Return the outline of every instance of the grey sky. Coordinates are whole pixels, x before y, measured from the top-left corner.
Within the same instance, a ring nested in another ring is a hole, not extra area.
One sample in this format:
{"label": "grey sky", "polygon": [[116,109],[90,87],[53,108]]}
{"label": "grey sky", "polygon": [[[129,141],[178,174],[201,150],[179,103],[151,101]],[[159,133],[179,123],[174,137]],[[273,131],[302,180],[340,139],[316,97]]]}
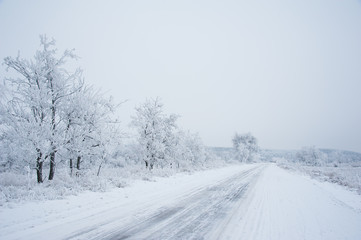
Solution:
{"label": "grey sky", "polygon": [[[59,49],[74,48],[81,58],[76,64],[84,68],[86,81],[103,89],[120,101],[130,99],[120,110],[120,116],[124,123],[128,123],[134,107],[149,97],[161,96],[167,112],[180,114],[179,126],[199,132],[207,146],[231,146],[231,139],[235,131],[254,133],[262,148],[295,149],[310,145],[321,147],[361,151],[361,2],[356,0],[323,0],[197,1],[114,1],[76,1],[68,0],[56,1],[2,0],[0,4],[0,58],[10,55],[14,57],[19,49],[24,57],[31,57],[39,45],[39,35],[44,33],[55,38]],[[0,72],[0,78],[6,73],[2,65]]]}

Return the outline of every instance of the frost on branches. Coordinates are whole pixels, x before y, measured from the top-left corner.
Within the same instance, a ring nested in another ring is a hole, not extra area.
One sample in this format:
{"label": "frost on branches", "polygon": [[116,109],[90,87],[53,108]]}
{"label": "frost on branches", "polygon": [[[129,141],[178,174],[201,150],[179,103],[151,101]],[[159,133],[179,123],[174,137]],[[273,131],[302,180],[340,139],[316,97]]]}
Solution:
{"label": "frost on branches", "polygon": [[212,159],[209,159],[208,154],[200,137],[197,133],[195,134],[188,131],[184,131],[180,130],[177,134],[177,139],[175,151],[175,157],[173,162],[178,168],[181,167],[188,169],[193,167],[197,168],[207,166],[207,163]]}
{"label": "frost on branches", "polygon": [[70,174],[73,175],[73,169],[76,168],[77,173],[80,171],[85,159],[87,165],[98,165],[98,171],[97,175],[99,175],[101,167],[106,160],[111,151],[110,147],[119,144],[120,135],[117,126],[118,121],[112,117],[117,106],[113,102],[112,98],[107,99],[103,98],[101,94],[93,89],[88,87],[83,87],[72,96],[67,103],[67,107],[64,112],[64,119],[66,127],[64,149],[69,159]]}
{"label": "frost on branches", "polygon": [[145,164],[146,168],[152,169],[156,166],[160,167],[183,168],[189,168],[203,165],[207,157],[205,149],[198,135],[179,130],[176,124],[177,117],[179,116],[172,114],[168,116],[163,111],[163,105],[158,97],[155,99],[148,100],[143,104],[136,108],[136,115],[133,116],[132,125],[137,131],[139,152],[142,160]]}
{"label": "frost on branches", "polygon": [[253,161],[254,157],[255,154],[259,152],[259,147],[257,141],[257,140],[251,133],[241,134],[236,133],[233,138],[232,141],[236,159],[241,161],[242,162],[249,162]]}
{"label": "frost on branches", "polygon": [[168,116],[163,113],[163,106],[158,98],[154,100],[148,100],[142,105],[136,108],[136,114],[133,118],[132,125],[137,129],[138,135],[138,139],[143,160],[147,168],[152,169],[155,164],[160,165],[165,165],[169,160],[171,152],[171,148],[174,140],[174,132],[176,128],[176,123],[177,115],[172,115]]}
{"label": "frost on branches", "polygon": [[48,179],[53,180],[55,173],[55,168],[58,163],[69,160],[70,170],[75,165],[79,170],[82,159],[85,155],[90,156],[100,155],[104,158],[107,139],[103,133],[109,120],[108,116],[114,109],[112,103],[103,99],[90,89],[85,87],[80,69],[70,72],[64,68],[68,60],[78,59],[72,51],[67,50],[58,57],[54,39],[50,41],[45,36],[41,36],[41,47],[36,53],[33,59],[29,60],[21,58],[19,54],[16,58],[7,57],[3,60],[8,70],[12,70],[17,74],[17,78],[6,78],[2,89],[5,89],[0,104],[0,137],[2,165],[6,168],[21,168],[28,167],[36,169],[37,180],[40,184],[44,180],[43,173],[44,163],[49,170]]}
{"label": "frost on branches", "polygon": [[311,147],[304,147],[296,153],[296,160],[300,163],[307,165],[314,166],[319,166],[323,164],[326,160],[326,154],[323,153],[318,149],[314,146],[309,146]]}

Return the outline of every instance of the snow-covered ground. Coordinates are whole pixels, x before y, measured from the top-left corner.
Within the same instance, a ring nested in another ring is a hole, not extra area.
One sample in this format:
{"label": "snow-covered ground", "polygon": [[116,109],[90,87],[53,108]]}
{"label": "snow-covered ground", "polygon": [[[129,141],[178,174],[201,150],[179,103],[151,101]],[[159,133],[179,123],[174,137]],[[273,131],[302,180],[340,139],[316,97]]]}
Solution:
{"label": "snow-covered ground", "polygon": [[236,211],[227,224],[218,228],[219,235],[219,239],[266,239],[270,240],[275,239],[323,239],[327,240],[336,239],[361,239],[361,196],[355,192],[351,192],[338,185],[325,182],[320,182],[293,172],[289,172],[274,165],[269,165],[263,172],[254,187],[247,193],[247,197]]}
{"label": "snow-covered ground", "polygon": [[357,191],[361,195],[361,160],[360,162],[340,164],[337,165],[337,167],[331,165],[325,166],[309,166],[296,163],[292,163],[288,162],[279,163],[278,165],[284,168],[306,174],[321,181],[326,181],[344,186]]}
{"label": "snow-covered ground", "polygon": [[42,201],[14,204],[0,208],[0,239],[361,239],[361,196],[331,183],[322,183],[310,178],[280,168],[272,164],[255,164],[251,165],[236,165],[189,174],[182,173],[168,178],[155,178],[155,182],[147,181],[135,181],[129,186],[103,193],[86,192],[78,196],[68,197],[62,200]]}

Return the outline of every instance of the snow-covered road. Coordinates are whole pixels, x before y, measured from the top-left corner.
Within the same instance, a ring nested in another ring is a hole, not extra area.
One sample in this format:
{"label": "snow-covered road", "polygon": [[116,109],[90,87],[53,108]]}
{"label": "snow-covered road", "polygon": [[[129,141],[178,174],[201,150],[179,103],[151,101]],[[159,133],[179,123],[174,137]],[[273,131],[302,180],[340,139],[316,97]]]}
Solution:
{"label": "snow-covered road", "polygon": [[131,186],[103,193],[87,193],[61,200],[39,202],[14,205],[13,208],[0,208],[0,239],[170,239],[361,239],[361,196],[328,183],[321,183],[303,176],[282,169],[272,164],[255,164],[253,165],[237,165],[190,174],[178,174],[169,178],[158,178],[155,182],[145,181],[134,182]]}
{"label": "snow-covered road", "polygon": [[231,214],[233,209],[239,204],[247,189],[257,178],[262,168],[263,167],[257,166],[238,173],[218,182],[214,182],[208,185],[187,192],[175,201],[157,210],[150,214],[138,219],[133,224],[119,228],[103,236],[99,236],[96,238],[113,239],[200,239],[205,238],[210,231],[228,215]]}

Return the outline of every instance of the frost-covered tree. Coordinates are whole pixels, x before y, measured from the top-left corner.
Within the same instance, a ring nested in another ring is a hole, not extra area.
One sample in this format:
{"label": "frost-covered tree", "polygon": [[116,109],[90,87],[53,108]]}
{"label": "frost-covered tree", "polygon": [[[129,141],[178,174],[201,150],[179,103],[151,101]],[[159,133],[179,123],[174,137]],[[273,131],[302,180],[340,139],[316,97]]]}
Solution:
{"label": "frost-covered tree", "polygon": [[299,151],[296,154],[296,160],[301,163],[306,165],[317,166],[321,165],[325,162],[326,156],[325,154],[324,154],[318,149],[314,146],[309,146],[311,147],[304,147]]}
{"label": "frost-covered tree", "polygon": [[207,152],[199,135],[200,134],[194,134],[188,131],[179,131],[177,134],[173,161],[175,166],[179,168],[181,167],[186,168],[196,168],[204,165],[207,159]]}
{"label": "frost-covered tree", "polygon": [[168,164],[171,158],[173,145],[175,136],[174,135],[176,128],[176,121],[179,116],[172,114],[168,116],[163,111],[163,104],[161,103],[159,98],[148,100],[143,104],[135,109],[136,111],[136,115],[132,117],[132,121],[131,125],[137,130],[138,137],[138,141],[143,160],[145,162],[146,168],[152,169],[155,165],[164,166]]}
{"label": "frost-covered tree", "polygon": [[243,162],[249,162],[253,160],[255,154],[259,152],[259,148],[257,140],[251,133],[241,134],[236,133],[232,139],[234,151],[235,153],[235,158]]}
{"label": "frost-covered tree", "polygon": [[114,105],[112,98],[106,99],[100,93],[89,87],[83,87],[68,99],[66,108],[62,114],[66,127],[66,134],[64,146],[65,146],[69,159],[69,163],[71,175],[74,167],[79,171],[85,158],[87,160],[88,164],[93,163],[92,159],[100,160],[99,167],[104,162],[106,157],[109,153],[109,147],[120,140],[120,134],[117,127],[118,120],[114,118],[114,113],[118,105]]}
{"label": "frost-covered tree", "polygon": [[49,161],[49,180],[53,179],[55,173],[56,159],[56,154],[62,146],[66,127],[63,123],[62,114],[64,103],[69,96],[73,95],[83,85],[81,77],[82,70],[78,69],[71,73],[64,68],[67,60],[76,58],[72,51],[66,50],[59,58],[55,47],[55,40],[49,41],[45,36],[41,36],[41,49],[37,51],[33,59],[31,60],[22,59],[19,54],[16,58],[7,57],[3,60],[8,70],[14,70],[18,77],[5,79],[5,85],[8,91],[5,95],[6,101],[2,100],[1,111],[1,128],[3,138],[11,142],[11,148],[9,154],[9,158],[14,158],[28,163],[36,168],[38,183],[43,181],[42,169],[45,161]]}
{"label": "frost-covered tree", "polygon": [[74,166],[79,172],[81,165],[97,165],[99,174],[101,166],[107,160],[114,145],[119,141],[120,137],[117,127],[118,122],[114,117],[114,112],[118,105],[114,104],[112,98],[106,99],[100,93],[85,85],[81,76],[82,71],[78,68],[71,73],[65,69],[68,60],[77,58],[72,51],[66,51],[58,58],[54,40],[49,41],[45,36],[41,36],[41,49],[36,52],[34,59],[30,60],[7,57],[4,62],[8,69],[14,69],[19,78],[6,78],[0,101],[0,146],[5,148],[0,151],[1,165],[10,167],[15,166],[20,168],[26,165],[36,169],[38,182],[43,182],[43,166],[49,167],[49,181],[54,178],[56,164],[62,162],[69,161],[70,170],[72,174]]}

